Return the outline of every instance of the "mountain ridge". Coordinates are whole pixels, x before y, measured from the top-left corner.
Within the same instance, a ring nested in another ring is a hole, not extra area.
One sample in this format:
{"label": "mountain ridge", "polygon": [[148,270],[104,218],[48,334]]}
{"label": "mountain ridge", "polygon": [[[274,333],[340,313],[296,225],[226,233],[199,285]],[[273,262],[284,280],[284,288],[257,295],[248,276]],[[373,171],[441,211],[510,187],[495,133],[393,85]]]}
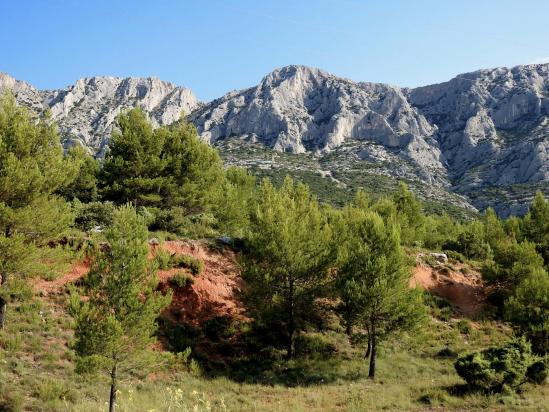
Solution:
{"label": "mountain ridge", "polygon": [[[196,127],[202,139],[214,145],[233,139],[260,144],[275,151],[301,154],[308,153],[318,157],[327,156],[337,148],[349,148],[349,154],[363,162],[355,163],[369,172],[373,165],[378,173],[430,185],[466,196],[480,210],[492,205],[502,215],[523,213],[535,190],[546,190],[549,179],[549,63],[508,68],[483,69],[459,75],[445,82],[414,88],[367,82],[356,82],[319,69],[294,64],[276,69],[262,78],[258,85],[228,93],[207,103],[200,103],[190,89],[154,78],[87,77],[63,90],[39,91],[29,84],[0,73],[0,89],[12,89],[18,101],[36,111],[49,107],[67,146],[79,141],[100,156],[104,154],[116,115],[122,110],[137,105],[143,107],[155,125],[170,124],[184,111]],[[348,166],[344,162],[332,164],[329,173],[339,173]]]}

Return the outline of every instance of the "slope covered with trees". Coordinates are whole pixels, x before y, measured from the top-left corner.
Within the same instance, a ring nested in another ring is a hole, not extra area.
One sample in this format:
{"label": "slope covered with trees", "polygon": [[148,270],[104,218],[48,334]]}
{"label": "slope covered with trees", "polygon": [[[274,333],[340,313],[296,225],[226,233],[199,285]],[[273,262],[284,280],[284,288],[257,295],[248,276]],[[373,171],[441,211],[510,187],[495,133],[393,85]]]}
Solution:
{"label": "slope covered with trees", "polygon": [[[323,391],[329,396],[318,401],[318,410],[363,410],[365,401],[373,408],[420,409],[426,404],[458,409],[507,406],[530,408],[546,395],[549,294],[549,202],[538,193],[526,217],[502,220],[490,209],[476,220],[456,220],[445,214],[425,214],[423,205],[403,182],[389,197],[358,191],[353,200],[339,208],[319,201],[308,185],[288,177],[280,184],[256,179],[241,168],[225,168],[216,151],[199,140],[193,126],[183,121],[154,129],[139,108],[121,114],[108,154],[100,164],[76,147],[63,154],[55,128],[47,118],[33,119],[7,95],[0,104],[0,298],[3,330],[0,334],[2,368],[1,399],[5,410],[95,410],[110,396],[111,411],[118,403],[128,410],[243,409],[308,409],[307,399]],[[242,318],[218,317],[191,326],[173,315],[172,298],[184,299],[205,268],[199,259],[167,252],[163,240],[207,238],[216,253],[235,253],[242,269],[241,297],[246,313]],[[467,319],[449,303],[409,285],[415,261],[421,253],[428,264],[432,251],[446,253],[445,271],[458,263],[481,272],[490,300],[476,319]],[[91,270],[56,298],[33,293],[36,278],[54,279],[67,261],[86,262]],[[203,394],[191,395],[190,385],[207,388],[213,403]],[[170,274],[166,282],[159,284],[154,272],[160,268]],[[284,399],[285,404],[270,403],[257,394]],[[214,379],[224,397],[212,391],[208,379]],[[48,363],[39,356],[41,349],[51,354]],[[49,381],[37,381],[33,375],[46,376]],[[169,381],[169,392],[157,388]]]}

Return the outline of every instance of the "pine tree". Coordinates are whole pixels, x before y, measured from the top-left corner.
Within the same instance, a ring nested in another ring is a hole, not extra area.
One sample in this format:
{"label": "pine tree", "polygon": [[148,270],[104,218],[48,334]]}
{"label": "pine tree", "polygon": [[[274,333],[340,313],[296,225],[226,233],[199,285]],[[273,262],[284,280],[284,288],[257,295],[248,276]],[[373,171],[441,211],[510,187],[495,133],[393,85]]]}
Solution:
{"label": "pine tree", "polygon": [[379,343],[392,333],[411,329],[423,320],[425,311],[420,292],[409,288],[410,269],[400,243],[398,228],[390,223],[385,223],[377,213],[348,207],[343,213],[344,234],[339,242],[336,282],[344,310],[344,318],[348,325],[360,324],[367,330],[369,343],[368,354],[370,359],[369,376],[375,378],[377,352]]}
{"label": "pine tree", "polygon": [[549,353],[549,274],[542,268],[534,268],[519,284],[514,294],[505,304],[505,313],[507,319],[517,325],[520,332],[525,335],[532,344],[534,351],[542,355]]}
{"label": "pine tree", "polygon": [[398,221],[401,227],[401,239],[403,244],[408,245],[413,245],[415,242],[421,244],[425,236],[425,226],[424,217],[421,209],[421,205],[415,196],[414,193],[409,190],[407,185],[403,182],[399,182],[397,191],[393,197],[393,201],[396,207]]}
{"label": "pine tree", "polygon": [[17,106],[12,95],[7,94],[0,97],[0,244],[0,304],[0,326],[4,326],[8,300],[10,284],[37,272],[41,266],[38,259],[29,259],[35,251],[35,246],[43,245],[50,239],[59,235],[71,224],[73,217],[68,204],[52,194],[70,184],[76,174],[76,169],[73,163],[65,158],[55,126],[51,124],[48,116],[34,121],[26,109]]}
{"label": "pine tree", "polygon": [[73,146],[68,150],[67,155],[68,159],[74,164],[77,170],[76,176],[73,182],[57,192],[69,201],[76,199],[84,203],[89,203],[98,200],[97,176],[100,169],[99,161],[95,159],[81,146]]}
{"label": "pine tree", "polygon": [[530,207],[528,214],[524,217],[523,224],[523,228],[524,236],[530,241],[536,244],[536,249],[544,259],[546,267],[549,268],[549,201],[546,201],[542,193],[538,191]]}
{"label": "pine tree", "polygon": [[71,311],[76,320],[75,347],[82,368],[92,365],[107,368],[111,380],[109,410],[114,412],[118,380],[121,375],[133,369],[142,367],[147,363],[146,350],[154,340],[153,335],[156,329],[156,320],[162,308],[168,304],[171,297],[162,295],[155,290],[157,284],[155,272],[148,260],[147,230],[142,219],[131,206],[122,206],[115,214],[113,226],[104,232],[109,245],[108,250],[97,250],[91,269],[85,279],[85,301],[73,290],[71,294]]}
{"label": "pine tree", "polygon": [[135,205],[148,205],[157,203],[162,200],[159,192],[166,183],[162,175],[166,163],[161,157],[165,136],[163,132],[155,132],[145,113],[139,107],[118,115],[117,122],[118,129],[113,132],[100,176],[100,182],[105,199],[120,203],[131,202]]}
{"label": "pine tree", "polygon": [[117,122],[119,131],[113,133],[101,174],[100,182],[105,199],[120,203],[130,202],[135,205],[156,206],[164,208],[177,207],[184,208],[187,213],[200,213],[220,203],[224,180],[223,164],[216,150],[200,141],[193,125],[183,120],[178,121],[172,125],[154,129],[142,109],[136,108],[119,115]]}
{"label": "pine tree", "polygon": [[252,300],[256,302],[255,309],[260,314],[270,313],[276,315],[269,318],[270,326],[284,332],[288,359],[293,356],[295,335],[304,327],[306,319],[314,310],[314,302],[322,288],[326,283],[327,270],[330,263],[330,250],[329,245],[331,233],[326,217],[317,201],[310,193],[308,187],[300,183],[295,184],[291,178],[287,177],[280,190],[276,190],[268,180],[264,180],[259,190],[258,199],[251,216],[251,233],[248,239],[249,254],[247,258],[247,276],[249,293]]}

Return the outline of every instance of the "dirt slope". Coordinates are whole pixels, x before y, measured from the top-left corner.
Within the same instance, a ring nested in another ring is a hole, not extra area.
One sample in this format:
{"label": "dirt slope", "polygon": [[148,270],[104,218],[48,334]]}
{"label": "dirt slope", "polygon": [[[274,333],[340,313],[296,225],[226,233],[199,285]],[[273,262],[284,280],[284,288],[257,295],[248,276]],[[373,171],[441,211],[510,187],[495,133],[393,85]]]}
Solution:
{"label": "dirt slope", "polygon": [[[173,301],[165,313],[175,320],[193,324],[199,324],[204,321],[219,316],[229,316],[244,319],[244,306],[239,297],[243,284],[234,252],[228,249],[212,249],[205,242],[195,241],[167,241],[161,246],[173,254],[179,254],[190,255],[204,262],[204,271],[194,278],[194,284],[184,288],[173,287],[169,282],[170,277],[182,269],[158,270],[159,288],[164,291],[168,288],[173,288]],[[34,292],[46,295],[63,293],[67,284],[74,283],[81,278],[89,271],[90,263],[88,259],[74,263],[68,273],[52,281],[40,279],[34,283]],[[154,257],[156,246],[151,246],[150,258]]]}
{"label": "dirt slope", "polygon": [[439,265],[435,267],[431,267],[419,259],[414,270],[414,275],[410,282],[412,286],[419,285],[428,291],[451,302],[456,308],[460,312],[467,316],[473,316],[477,314],[486,306],[487,290],[478,271],[473,270],[463,264],[453,263],[450,268],[448,265]]}

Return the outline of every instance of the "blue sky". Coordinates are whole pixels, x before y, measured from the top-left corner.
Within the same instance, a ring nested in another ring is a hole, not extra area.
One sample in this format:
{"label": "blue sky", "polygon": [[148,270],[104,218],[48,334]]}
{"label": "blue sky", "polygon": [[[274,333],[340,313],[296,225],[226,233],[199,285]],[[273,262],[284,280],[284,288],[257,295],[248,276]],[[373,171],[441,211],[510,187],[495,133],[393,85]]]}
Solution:
{"label": "blue sky", "polygon": [[0,69],[39,88],[64,88],[81,77],[94,75],[153,76],[189,87],[203,100],[209,100],[232,90],[254,85],[266,74],[275,68],[290,64],[302,64],[321,68],[338,75],[360,81],[384,82],[404,86],[415,86],[445,81],[457,74],[482,68],[549,61],[549,1],[467,0],[314,0],[254,0],[151,1],[109,0],[80,1],[74,0],[0,0]]}

